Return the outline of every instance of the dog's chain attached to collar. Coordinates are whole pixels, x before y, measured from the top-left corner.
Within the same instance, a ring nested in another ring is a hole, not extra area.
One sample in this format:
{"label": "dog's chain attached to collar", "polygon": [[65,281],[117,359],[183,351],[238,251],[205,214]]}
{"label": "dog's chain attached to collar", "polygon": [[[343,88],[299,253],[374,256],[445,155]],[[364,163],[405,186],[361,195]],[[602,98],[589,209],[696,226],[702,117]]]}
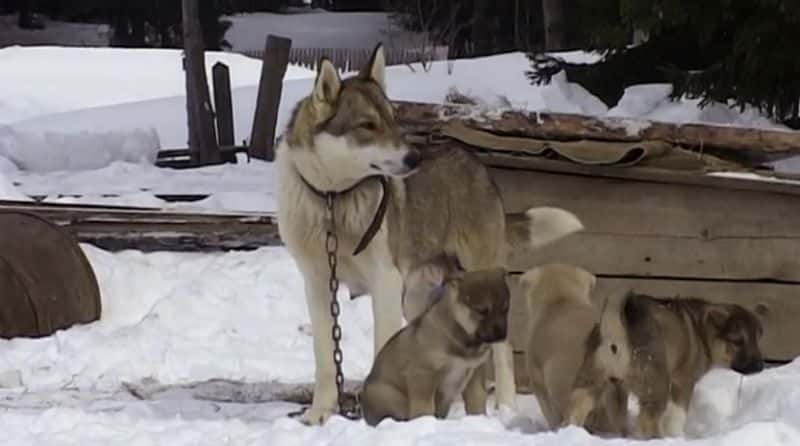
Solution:
{"label": "dog's chain attached to collar", "polygon": [[338,319],[340,312],[340,307],[337,296],[339,285],[339,281],[337,277],[337,270],[338,238],[336,234],[334,208],[335,194],[329,192],[325,194],[326,206],[326,219],[325,224],[326,236],[325,245],[330,273],[329,282],[329,290],[331,295],[330,306],[330,312],[333,321],[332,332],[332,337],[334,345],[333,356],[335,367],[335,379],[337,391],[337,399],[340,415],[350,419],[356,419],[360,417],[360,412],[356,399],[348,397],[344,390],[344,376],[342,370],[343,354],[340,345],[342,332]]}

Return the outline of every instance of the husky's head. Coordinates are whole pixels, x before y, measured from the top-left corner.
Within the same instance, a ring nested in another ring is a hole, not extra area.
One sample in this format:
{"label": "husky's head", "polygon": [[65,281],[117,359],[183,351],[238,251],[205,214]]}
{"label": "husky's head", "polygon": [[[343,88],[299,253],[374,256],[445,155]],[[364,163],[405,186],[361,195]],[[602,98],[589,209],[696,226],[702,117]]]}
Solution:
{"label": "husky's head", "polygon": [[287,142],[295,158],[303,158],[299,164],[307,164],[313,167],[297,166],[302,170],[316,169],[320,172],[301,172],[322,177],[323,181],[339,185],[376,174],[400,177],[409,175],[415,171],[420,162],[420,153],[406,145],[394,117],[392,106],[385,93],[385,59],[382,45],[377,45],[368,62],[357,75],[341,80],[335,66],[327,59],[321,60],[312,93],[299,104],[295,111],[287,133]]}

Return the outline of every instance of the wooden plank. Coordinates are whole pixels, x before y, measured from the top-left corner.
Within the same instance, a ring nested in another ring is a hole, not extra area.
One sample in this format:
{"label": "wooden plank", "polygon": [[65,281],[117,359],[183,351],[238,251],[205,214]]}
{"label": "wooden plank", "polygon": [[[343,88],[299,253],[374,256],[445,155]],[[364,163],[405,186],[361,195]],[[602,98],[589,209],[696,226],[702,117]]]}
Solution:
{"label": "wooden plank", "polygon": [[540,157],[528,156],[517,156],[472,149],[486,166],[508,169],[542,172],[558,173],[605,178],[627,179],[645,182],[694,185],[732,190],[751,190],[793,195],[800,195],[800,183],[787,181],[770,181],[768,177],[763,180],[740,178],[733,178],[709,175],[702,173],[637,166],[633,167],[598,166],[589,166],[565,161],[544,159]]}
{"label": "wooden plank", "polygon": [[[234,123],[230,76],[230,72],[228,66],[221,62],[217,62],[212,69],[212,74],[214,89],[214,102],[219,146],[234,146],[235,142],[234,129]],[[236,163],[236,154],[230,151],[224,152],[220,151],[221,161],[229,163]]]}
{"label": "wooden plank", "polygon": [[266,40],[261,75],[258,90],[257,101],[249,145],[250,149],[249,153],[252,157],[269,161],[274,160],[274,145],[279,103],[282,92],[283,80],[287,67],[291,43],[290,39],[269,34]]}
{"label": "wooden plank", "polygon": [[535,251],[515,248],[510,260],[510,267],[519,272],[537,263],[561,260],[604,274],[641,277],[700,278],[712,280],[735,280],[774,281],[800,284],[800,235],[787,239],[778,237],[766,238],[744,237],[729,239],[704,239],[700,237],[654,236],[643,234],[616,234],[589,231],[577,234]]}
{"label": "wooden plank", "polygon": [[145,252],[161,251],[194,252],[226,251],[231,250],[252,250],[267,246],[281,245],[276,226],[245,222],[235,222],[215,224],[197,224],[187,223],[165,224],[155,224],[140,222],[95,223],[86,221],[70,222],[58,221],[61,225],[74,234],[80,242],[89,243],[111,252],[133,249]]}
{"label": "wooden plank", "polygon": [[66,228],[82,242],[91,243],[108,250],[135,249],[145,251],[165,250],[174,251],[213,251],[236,249],[251,249],[280,244],[276,221],[270,214],[200,213],[169,212],[156,209],[108,206],[9,202],[0,202],[0,212],[28,212],[38,215]]}
{"label": "wooden plank", "polygon": [[543,139],[570,140],[592,139],[608,141],[627,141],[658,140],[712,153],[719,153],[755,164],[800,154],[800,132],[757,129],[695,124],[677,124],[626,118],[605,117],[601,118],[571,114],[515,111],[483,111],[470,106],[414,103],[401,101],[395,103],[398,119],[410,129],[421,131],[433,129],[444,121],[459,119],[471,127],[499,133]]}
{"label": "wooden plank", "polygon": [[198,0],[182,0],[184,47],[185,54],[184,67],[186,74],[188,119],[189,131],[189,144],[192,149],[193,161],[200,165],[219,163],[220,158],[213,120],[213,108],[211,104],[205,67],[204,46],[199,15]]}
{"label": "wooden plank", "polygon": [[518,271],[543,261],[559,259],[581,265],[598,274],[621,276],[699,278],[733,280],[771,280],[800,282],[800,196],[741,190],[732,195],[728,190],[694,185],[672,184],[502,169],[491,169],[492,176],[500,191],[507,212],[520,212],[534,206],[557,206],[575,213],[583,222],[586,230],[534,252],[519,246],[511,252],[510,267]]}
{"label": "wooden plank", "polygon": [[[599,277],[595,291],[595,296],[603,299],[608,296],[634,291],[661,297],[681,296],[702,298],[715,302],[740,304],[755,312],[763,323],[764,331],[761,346],[768,360],[775,361],[783,361],[792,359],[800,355],[800,326],[797,322],[797,316],[800,312],[800,299],[797,294],[800,289],[797,285],[729,282],[609,278]],[[525,352],[526,321],[530,319],[525,306],[524,298],[515,278],[512,282],[512,299],[510,313],[510,338],[516,352]],[[525,358],[522,354],[518,358]]]}

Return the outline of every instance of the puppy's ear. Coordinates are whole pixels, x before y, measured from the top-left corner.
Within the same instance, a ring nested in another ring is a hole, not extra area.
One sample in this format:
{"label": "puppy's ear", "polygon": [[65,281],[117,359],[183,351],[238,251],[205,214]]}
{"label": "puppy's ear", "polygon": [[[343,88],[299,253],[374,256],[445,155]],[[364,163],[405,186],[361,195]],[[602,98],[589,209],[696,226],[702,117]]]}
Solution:
{"label": "puppy's ear", "polygon": [[338,73],[332,62],[326,58],[322,58],[320,63],[313,90],[312,100],[316,103],[332,104],[338,97],[341,86],[341,81]]}
{"label": "puppy's ear", "polygon": [[726,324],[730,316],[729,312],[722,307],[715,305],[709,305],[704,315],[704,320],[706,325],[711,327],[718,333],[722,331]]}
{"label": "puppy's ear", "polygon": [[385,69],[386,65],[384,52],[382,43],[379,43],[375,48],[367,64],[360,70],[359,75],[362,79],[373,80],[380,86],[382,90],[385,90]]}

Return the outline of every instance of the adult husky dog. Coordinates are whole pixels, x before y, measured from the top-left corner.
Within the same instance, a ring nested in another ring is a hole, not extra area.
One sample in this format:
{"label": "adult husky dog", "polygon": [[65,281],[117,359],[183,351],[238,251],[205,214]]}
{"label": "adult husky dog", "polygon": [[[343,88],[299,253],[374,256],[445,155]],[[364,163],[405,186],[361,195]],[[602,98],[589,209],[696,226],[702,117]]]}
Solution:
{"label": "adult husky dog", "polygon": [[[305,291],[312,327],[316,370],[313,404],[303,416],[304,423],[321,424],[337,409],[329,284],[330,271],[326,249],[327,195],[333,193],[333,222],[338,239],[337,276],[354,294],[367,293],[372,296],[375,354],[403,325],[403,299],[409,301],[405,318],[410,321],[426,307],[412,303],[419,296],[426,296],[436,284],[414,279],[412,273],[434,258],[449,256],[467,271],[505,267],[509,242],[542,245],[583,228],[577,218],[564,210],[540,207],[514,217],[514,224],[507,225],[501,198],[485,167],[471,154],[455,148],[429,149],[424,154],[406,145],[385,92],[385,58],[380,44],[358,75],[342,80],[330,60],[322,59],[311,94],[298,103],[276,152],[276,171],[279,232],[304,278]],[[507,342],[493,345],[497,402],[513,408],[515,393],[511,347]],[[479,400],[466,404],[471,413],[485,413],[485,390],[482,409]]]}

